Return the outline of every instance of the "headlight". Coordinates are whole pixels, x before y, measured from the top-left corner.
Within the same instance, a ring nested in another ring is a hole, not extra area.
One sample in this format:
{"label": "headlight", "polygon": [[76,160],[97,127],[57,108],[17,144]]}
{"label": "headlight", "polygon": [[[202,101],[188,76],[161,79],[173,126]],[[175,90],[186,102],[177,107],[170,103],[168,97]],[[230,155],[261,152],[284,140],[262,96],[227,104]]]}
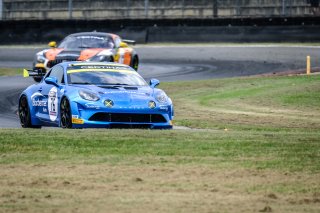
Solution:
{"label": "headlight", "polygon": [[98,101],[100,98],[95,94],[87,91],[81,90],[79,92],[80,97],[83,99],[90,101]]}
{"label": "headlight", "polygon": [[167,102],[168,98],[166,94],[162,91],[159,92],[155,94],[157,95],[155,96],[157,101],[161,102],[159,103],[163,103]]}
{"label": "headlight", "polygon": [[40,63],[44,63],[46,59],[45,57],[41,55],[37,55],[36,58],[37,62]]}
{"label": "headlight", "polygon": [[110,56],[102,55],[98,55],[94,56],[92,58],[88,59],[88,61],[103,62],[103,61],[108,62],[109,62],[111,57]]}
{"label": "headlight", "polygon": [[43,52],[39,52],[41,53],[37,53],[34,58],[34,63],[45,63],[46,59]]}

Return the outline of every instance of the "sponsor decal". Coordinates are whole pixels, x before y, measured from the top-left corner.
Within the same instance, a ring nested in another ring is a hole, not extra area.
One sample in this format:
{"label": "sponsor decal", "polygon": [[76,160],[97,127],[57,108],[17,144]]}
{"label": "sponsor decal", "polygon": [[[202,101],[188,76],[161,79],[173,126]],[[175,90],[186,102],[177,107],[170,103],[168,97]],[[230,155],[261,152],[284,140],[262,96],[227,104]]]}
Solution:
{"label": "sponsor decal", "polygon": [[49,92],[48,97],[48,102],[49,116],[51,121],[55,121],[57,119],[58,111],[58,99],[57,88],[53,86]]}
{"label": "sponsor decal", "polygon": [[133,73],[130,67],[122,66],[116,65],[118,66],[112,65],[102,65],[96,64],[98,65],[77,65],[69,67],[67,73],[69,74],[79,72],[84,72],[97,71],[101,71],[118,72],[129,72],[133,74],[137,74],[134,72]]}
{"label": "sponsor decal", "polygon": [[119,66],[102,65],[101,65],[89,65],[85,66],[82,66],[79,68],[84,69],[112,69],[119,70],[128,69],[127,67]]}
{"label": "sponsor decal", "polygon": [[77,36],[77,39],[94,39],[105,40],[105,38],[104,37],[92,36]]}
{"label": "sponsor decal", "polygon": [[91,109],[100,109],[100,106],[88,103],[86,103],[85,106],[86,108]]}
{"label": "sponsor decal", "polygon": [[78,119],[80,117],[77,115],[72,115],[72,118],[74,118]]}
{"label": "sponsor decal", "polygon": [[161,105],[159,106],[160,110],[168,111],[168,106],[166,105]]}
{"label": "sponsor decal", "polygon": [[45,96],[43,95],[39,92],[35,92],[34,95],[33,93],[31,97],[32,101],[32,106],[38,107],[36,106],[45,107],[47,106],[47,102],[42,100],[38,100],[40,99]]}
{"label": "sponsor decal", "polygon": [[38,106],[43,107],[47,106],[47,102],[45,101],[36,100],[32,100],[32,106]]}
{"label": "sponsor decal", "polygon": [[72,117],[72,123],[75,124],[84,124],[84,120],[82,119]]}
{"label": "sponsor decal", "polygon": [[125,52],[121,47],[118,52],[119,56],[118,63],[119,63],[123,64],[124,62],[124,54]]}

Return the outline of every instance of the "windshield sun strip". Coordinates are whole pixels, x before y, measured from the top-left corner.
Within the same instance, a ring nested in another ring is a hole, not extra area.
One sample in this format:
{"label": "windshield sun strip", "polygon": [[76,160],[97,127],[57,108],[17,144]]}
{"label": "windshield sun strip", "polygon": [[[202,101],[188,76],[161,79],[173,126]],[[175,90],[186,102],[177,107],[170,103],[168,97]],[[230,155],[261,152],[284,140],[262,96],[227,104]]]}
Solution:
{"label": "windshield sun strip", "polygon": [[[99,62],[101,63],[97,62],[93,63],[95,64],[82,63],[70,64],[69,66],[71,67],[76,65],[77,66],[92,66],[99,65],[97,66],[102,65],[106,65],[106,63],[104,62]],[[118,64],[115,66],[120,67],[127,67],[127,65],[122,64]],[[108,65],[111,66],[113,65]]]}
{"label": "windshield sun strip", "polygon": [[137,75],[137,73],[133,71],[127,70],[121,70],[105,69],[76,69],[74,70],[67,70],[67,74],[75,73],[84,72],[114,72],[127,73],[131,73],[135,75]]}

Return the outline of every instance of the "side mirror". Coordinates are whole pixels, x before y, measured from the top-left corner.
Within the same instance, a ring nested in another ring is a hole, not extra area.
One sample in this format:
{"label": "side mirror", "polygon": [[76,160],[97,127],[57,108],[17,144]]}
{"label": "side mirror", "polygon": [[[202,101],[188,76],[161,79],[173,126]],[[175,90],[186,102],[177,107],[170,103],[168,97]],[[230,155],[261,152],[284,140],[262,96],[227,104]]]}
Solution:
{"label": "side mirror", "polygon": [[121,48],[125,48],[128,47],[128,44],[124,42],[121,42],[120,45]]}
{"label": "side mirror", "polygon": [[150,87],[154,88],[160,84],[160,81],[157,79],[151,79],[149,84],[150,86]]}
{"label": "side mirror", "polygon": [[56,48],[57,45],[55,41],[52,41],[48,43],[48,46],[52,48]]}
{"label": "side mirror", "polygon": [[45,83],[53,85],[57,87],[59,86],[58,83],[58,81],[56,77],[48,77],[44,79],[45,81]]}

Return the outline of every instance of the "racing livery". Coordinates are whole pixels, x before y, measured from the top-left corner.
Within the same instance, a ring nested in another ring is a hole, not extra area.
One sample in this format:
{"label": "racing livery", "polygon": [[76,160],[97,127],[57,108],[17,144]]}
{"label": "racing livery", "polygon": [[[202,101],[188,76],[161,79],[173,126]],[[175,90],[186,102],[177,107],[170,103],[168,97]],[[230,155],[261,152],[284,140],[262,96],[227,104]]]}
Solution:
{"label": "racing livery", "polygon": [[[20,94],[18,110],[21,126],[25,128],[38,128],[42,126],[53,126],[65,128],[83,128],[92,127],[96,128],[100,127],[105,128],[152,128],[168,129],[172,128],[172,121],[174,117],[174,110],[172,102],[165,92],[155,87],[160,83],[155,79],[151,79],[149,84],[132,68],[123,64],[108,62],[63,62],[51,68],[45,75],[40,83],[31,85]],[[32,76],[35,77],[40,77],[43,73],[24,70],[24,77]]]}
{"label": "racing livery", "polygon": [[[81,33],[72,34],[63,39],[60,44],[56,47],[56,42],[53,41],[49,43],[50,49],[46,49],[36,53],[33,64],[33,69],[46,73],[50,68],[59,63],[66,61],[84,61],[107,62],[115,62],[125,64],[130,66],[134,69],[138,71],[139,59],[138,55],[133,48],[129,47],[127,43],[136,43],[133,41],[127,40],[123,40],[117,35],[108,33],[94,32],[85,32]],[[38,82],[41,82],[41,77],[35,75],[34,79]]]}

